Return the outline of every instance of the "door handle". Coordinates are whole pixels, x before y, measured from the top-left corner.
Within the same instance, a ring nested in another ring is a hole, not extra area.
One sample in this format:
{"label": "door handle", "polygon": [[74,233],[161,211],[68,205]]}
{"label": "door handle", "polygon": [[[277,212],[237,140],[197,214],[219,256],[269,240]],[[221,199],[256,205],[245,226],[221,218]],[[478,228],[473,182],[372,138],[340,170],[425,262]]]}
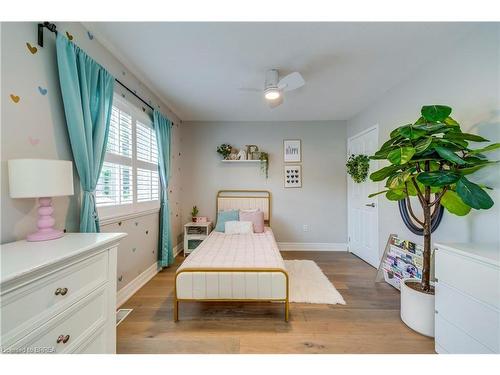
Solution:
{"label": "door handle", "polygon": [[375,207],[375,203],[370,203],[372,204],[365,204],[365,206],[371,207]]}

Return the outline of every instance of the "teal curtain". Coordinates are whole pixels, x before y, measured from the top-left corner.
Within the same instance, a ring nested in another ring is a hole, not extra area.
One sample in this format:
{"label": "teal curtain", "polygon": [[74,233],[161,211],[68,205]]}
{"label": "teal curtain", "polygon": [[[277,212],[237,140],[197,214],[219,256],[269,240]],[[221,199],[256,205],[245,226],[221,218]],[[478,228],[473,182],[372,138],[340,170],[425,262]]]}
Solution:
{"label": "teal curtain", "polygon": [[95,199],[95,190],[105,156],[112,106],[114,82],[114,77],[79,48],[58,32],[56,40],[57,57],[60,85],[69,136],[74,160],[78,173],[83,193],[80,216],[80,232],[96,232],[100,231]]}
{"label": "teal curtain", "polygon": [[168,198],[168,185],[170,174],[170,161],[171,139],[171,130],[172,122],[166,118],[158,111],[154,110],[153,119],[154,117],[154,127],[156,135],[158,148],[159,171],[161,188],[160,207],[159,249],[158,250],[159,262],[161,267],[166,267],[173,263],[173,254],[170,223],[170,214]]}

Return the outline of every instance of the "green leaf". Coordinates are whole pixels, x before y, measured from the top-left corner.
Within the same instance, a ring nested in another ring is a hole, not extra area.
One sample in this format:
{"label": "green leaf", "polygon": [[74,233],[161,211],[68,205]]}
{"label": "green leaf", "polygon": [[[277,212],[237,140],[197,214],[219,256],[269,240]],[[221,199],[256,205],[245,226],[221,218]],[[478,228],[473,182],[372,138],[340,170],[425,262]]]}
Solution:
{"label": "green leaf", "polygon": [[468,142],[464,140],[454,139],[453,140],[444,138],[440,138],[436,143],[453,151],[465,151],[467,150]]}
{"label": "green leaf", "polygon": [[478,135],[467,133],[450,132],[445,135],[446,138],[455,139],[460,139],[472,141],[477,142],[489,142],[489,140],[482,137]]}
{"label": "green leaf", "polygon": [[464,203],[458,194],[454,191],[448,190],[442,197],[440,202],[442,206],[444,206],[449,212],[458,216],[463,216],[467,215],[470,211],[471,207]]}
{"label": "green leaf", "polygon": [[406,126],[399,128],[399,134],[404,137],[409,139],[412,140],[420,138],[425,135],[427,134],[426,130],[415,127],[410,124]]}
{"label": "green leaf", "polygon": [[480,149],[472,150],[468,153],[470,154],[479,154],[485,152],[493,151],[500,148],[500,143],[494,143]]}
{"label": "green leaf", "polygon": [[456,191],[464,203],[475,209],[488,209],[492,207],[494,203],[490,197],[481,187],[462,176],[458,181],[456,185]]}
{"label": "green leaf", "polygon": [[411,159],[415,153],[415,148],[411,147],[401,147],[398,149],[394,150],[389,153],[387,159],[392,163],[397,165],[398,164],[404,164],[411,160]]}
{"label": "green leaf", "polygon": [[389,200],[394,201],[398,201],[406,198],[406,195],[404,191],[402,190],[396,189],[398,190],[391,190],[386,193],[386,198]]}
{"label": "green leaf", "polygon": [[415,148],[417,154],[420,153],[421,153],[428,149],[432,142],[432,137],[427,137],[423,139],[421,139],[416,143]]}
{"label": "green leaf", "polygon": [[443,122],[448,118],[452,111],[450,107],[442,105],[432,105],[428,106],[423,106],[421,110],[422,116],[429,122]]}
{"label": "green leaf", "polygon": [[416,125],[426,124],[426,121],[424,117],[421,117],[413,124]]}
{"label": "green leaf", "polygon": [[477,154],[473,156],[468,156],[464,157],[464,160],[470,165],[485,164],[489,162],[484,155],[478,154]]}
{"label": "green leaf", "polygon": [[449,161],[459,165],[463,165],[467,163],[466,162],[452,151],[444,147],[439,146],[435,146],[434,148],[439,155],[443,158]]}
{"label": "green leaf", "polygon": [[384,193],[388,192],[390,190],[383,190],[385,191],[376,192],[378,193],[373,193],[368,196],[368,198],[371,198]]}
{"label": "green leaf", "polygon": [[456,172],[441,170],[443,171],[438,171],[424,172],[420,173],[417,177],[418,181],[427,186],[443,186],[450,185],[458,181],[461,176]]}
{"label": "green leaf", "polygon": [[487,162],[481,163],[471,167],[462,168],[458,170],[462,175],[468,175],[476,172],[484,167],[485,167],[498,163],[498,161],[493,161],[491,162]]}
{"label": "green leaf", "polygon": [[407,181],[411,173],[409,170],[407,170],[398,173],[392,176],[387,180],[386,187],[390,188],[391,189],[403,189],[405,181]]}
{"label": "green leaf", "polygon": [[441,124],[442,123],[436,123],[434,124],[427,124],[415,126],[417,129],[421,129],[426,131],[427,133],[436,134],[447,132],[451,130],[449,126]]}
{"label": "green leaf", "polygon": [[449,117],[445,118],[443,122],[447,125],[452,126],[458,126],[458,127],[460,126],[458,122],[451,117],[447,116]]}
{"label": "green leaf", "polygon": [[391,165],[386,167],[385,167],[378,170],[374,172],[370,175],[370,179],[375,182],[384,180],[386,178],[391,175],[395,172],[401,168],[398,166]]}

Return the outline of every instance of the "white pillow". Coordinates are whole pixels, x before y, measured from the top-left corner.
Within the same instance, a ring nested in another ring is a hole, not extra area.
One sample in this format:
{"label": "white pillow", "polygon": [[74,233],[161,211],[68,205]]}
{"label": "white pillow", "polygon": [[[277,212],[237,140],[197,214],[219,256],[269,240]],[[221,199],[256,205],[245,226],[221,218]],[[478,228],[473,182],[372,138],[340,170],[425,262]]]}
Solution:
{"label": "white pillow", "polygon": [[225,233],[228,234],[249,234],[253,233],[253,223],[249,221],[226,221],[225,224]]}

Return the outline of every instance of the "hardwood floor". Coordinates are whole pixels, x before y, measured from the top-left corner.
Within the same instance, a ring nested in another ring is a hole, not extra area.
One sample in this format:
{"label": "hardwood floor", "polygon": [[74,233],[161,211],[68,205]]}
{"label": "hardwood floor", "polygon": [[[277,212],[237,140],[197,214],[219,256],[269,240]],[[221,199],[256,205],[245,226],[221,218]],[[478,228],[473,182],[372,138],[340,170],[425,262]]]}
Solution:
{"label": "hardwood floor", "polygon": [[374,284],[376,270],[350,253],[338,252],[282,252],[284,259],[310,259],[315,261],[343,296],[347,305],[291,304],[289,324],[283,321],[283,308],[281,304],[265,303],[192,303],[184,302],[180,304],[180,322],[173,322],[173,287],[175,270],[184,258],[178,257],[175,265],[159,273],[121,307],[135,309],[117,328],[117,353],[434,353],[434,341],[411,330],[402,323],[399,316],[399,292],[386,283]]}

